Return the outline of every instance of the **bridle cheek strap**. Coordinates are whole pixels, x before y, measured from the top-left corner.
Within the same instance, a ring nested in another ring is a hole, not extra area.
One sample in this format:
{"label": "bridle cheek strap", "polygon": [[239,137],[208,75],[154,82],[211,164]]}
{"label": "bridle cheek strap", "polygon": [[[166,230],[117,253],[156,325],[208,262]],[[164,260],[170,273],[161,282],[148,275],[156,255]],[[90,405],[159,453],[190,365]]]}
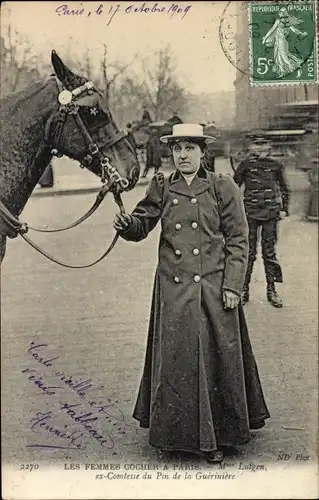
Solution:
{"label": "bridle cheek strap", "polygon": [[58,112],[53,112],[47,122],[45,129],[45,144],[52,151],[50,151],[53,156],[62,157],[63,155],[57,148],[60,141],[67,116],[67,112],[61,107]]}

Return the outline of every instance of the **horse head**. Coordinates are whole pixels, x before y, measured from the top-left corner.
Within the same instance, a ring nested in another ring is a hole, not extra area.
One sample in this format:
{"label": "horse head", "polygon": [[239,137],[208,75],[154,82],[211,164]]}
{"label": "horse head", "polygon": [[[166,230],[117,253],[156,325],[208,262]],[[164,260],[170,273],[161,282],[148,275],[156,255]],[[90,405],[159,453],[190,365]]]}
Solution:
{"label": "horse head", "polygon": [[52,50],[51,59],[60,92],[58,96],[59,108],[50,118],[47,127],[47,141],[50,145],[52,154],[59,156],[65,155],[80,162],[81,166],[85,167],[105,180],[113,180],[111,190],[118,192],[131,190],[135,185],[139,177],[140,169],[136,153],[125,132],[120,131],[113,119],[112,115],[106,104],[100,91],[94,87],[94,84],[86,79],[75,74],[66,66],[56,52]]}

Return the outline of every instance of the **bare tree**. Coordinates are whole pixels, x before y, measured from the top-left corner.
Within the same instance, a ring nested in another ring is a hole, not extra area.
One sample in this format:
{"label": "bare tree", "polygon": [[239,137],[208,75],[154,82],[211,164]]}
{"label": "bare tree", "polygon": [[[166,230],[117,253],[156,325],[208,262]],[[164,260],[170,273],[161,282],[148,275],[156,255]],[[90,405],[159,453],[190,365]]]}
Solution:
{"label": "bare tree", "polygon": [[94,72],[94,68],[92,63],[92,59],[89,48],[87,47],[86,46],[83,56],[83,71],[86,76],[89,80],[94,80],[95,77]]}
{"label": "bare tree", "polygon": [[118,80],[128,69],[132,65],[136,59],[136,55],[130,62],[123,64],[116,62],[108,62],[108,52],[107,45],[103,43],[103,54],[101,58],[100,66],[101,70],[101,75],[100,86],[104,93],[104,97],[108,105],[112,104],[111,103],[111,92],[115,84]]}
{"label": "bare tree", "polygon": [[33,52],[33,48],[28,38],[15,29],[11,23],[10,12],[8,12],[6,21],[2,25],[1,48],[1,94],[14,92],[38,79],[39,75],[37,64],[37,59]]}
{"label": "bare tree", "polygon": [[130,77],[126,79],[127,92],[133,96],[140,103],[147,107],[151,112],[155,120],[163,119],[173,111],[183,112],[186,107],[186,95],[184,89],[178,81],[175,69],[175,58],[169,46],[158,50],[155,54],[155,59],[153,62],[149,59],[143,61],[142,66],[142,77]]}
{"label": "bare tree", "polygon": [[84,50],[83,56],[79,57],[74,55],[72,51],[72,37],[69,38],[67,51],[64,58],[69,67],[77,73],[81,72],[85,76],[96,84],[102,92],[106,103],[109,107],[114,108],[117,103],[116,91],[115,86],[119,88],[121,79],[130,66],[135,62],[136,56],[128,63],[122,63],[116,60],[111,60],[108,53],[108,48],[106,44],[101,44],[102,52],[98,61],[96,58],[96,53],[92,54],[90,49],[87,46]]}

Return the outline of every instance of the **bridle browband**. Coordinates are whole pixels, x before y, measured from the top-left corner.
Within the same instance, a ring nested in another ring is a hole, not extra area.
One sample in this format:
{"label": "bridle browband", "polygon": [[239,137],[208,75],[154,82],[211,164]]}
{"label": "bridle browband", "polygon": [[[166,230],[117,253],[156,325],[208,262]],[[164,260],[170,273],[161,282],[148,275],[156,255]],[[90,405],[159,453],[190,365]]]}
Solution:
{"label": "bridle browband", "polygon": [[[52,156],[60,157],[64,155],[59,151],[60,141],[67,116],[71,115],[74,119],[84,139],[87,149],[87,153],[79,165],[83,168],[89,166],[95,157],[99,159],[101,170],[101,178],[103,185],[96,198],[95,202],[85,215],[66,227],[57,229],[41,229],[32,227],[16,218],[0,200],[0,234],[13,238],[19,235],[36,250],[50,260],[64,267],[71,268],[86,268],[91,267],[99,262],[107,256],[114,247],[119,236],[118,231],[115,235],[108,249],[95,261],[86,265],[75,265],[67,264],[57,259],[42,249],[25,235],[31,229],[40,232],[59,232],[75,227],[92,215],[101,203],[106,195],[114,184],[119,184],[122,189],[129,187],[129,181],[121,176],[115,167],[112,166],[108,158],[102,155],[100,148],[109,148],[127,135],[126,133],[115,128],[112,121],[106,124],[105,127],[109,140],[100,145],[94,142],[79,112],[80,106],[76,101],[85,94],[89,95],[93,93],[94,84],[89,81],[71,91],[64,89],[60,81],[56,77],[59,93],[58,97],[59,107],[58,111],[54,111],[47,122],[45,130],[45,147],[49,148]],[[121,197],[119,193],[112,193],[122,215],[125,210]]]}

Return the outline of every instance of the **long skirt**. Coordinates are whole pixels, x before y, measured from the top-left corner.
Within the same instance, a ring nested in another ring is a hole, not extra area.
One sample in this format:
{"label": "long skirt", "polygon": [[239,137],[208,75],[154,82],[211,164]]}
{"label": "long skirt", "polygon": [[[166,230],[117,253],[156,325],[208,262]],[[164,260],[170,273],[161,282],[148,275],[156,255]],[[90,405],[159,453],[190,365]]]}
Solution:
{"label": "long skirt", "polygon": [[[263,427],[265,420],[270,417],[264,398],[256,364],[249,337],[242,305],[228,315],[223,309],[220,299],[214,301],[214,290],[210,287],[203,295],[196,330],[184,328],[163,330],[164,326],[176,321],[186,321],[182,318],[163,317],[155,285],[150,321],[145,363],[141,382],[133,417],[139,421],[141,427],[149,428],[149,443],[164,450],[185,451],[196,453],[216,450],[221,446],[233,446],[246,443],[250,438],[250,430]],[[214,302],[214,307],[206,306]]]}

